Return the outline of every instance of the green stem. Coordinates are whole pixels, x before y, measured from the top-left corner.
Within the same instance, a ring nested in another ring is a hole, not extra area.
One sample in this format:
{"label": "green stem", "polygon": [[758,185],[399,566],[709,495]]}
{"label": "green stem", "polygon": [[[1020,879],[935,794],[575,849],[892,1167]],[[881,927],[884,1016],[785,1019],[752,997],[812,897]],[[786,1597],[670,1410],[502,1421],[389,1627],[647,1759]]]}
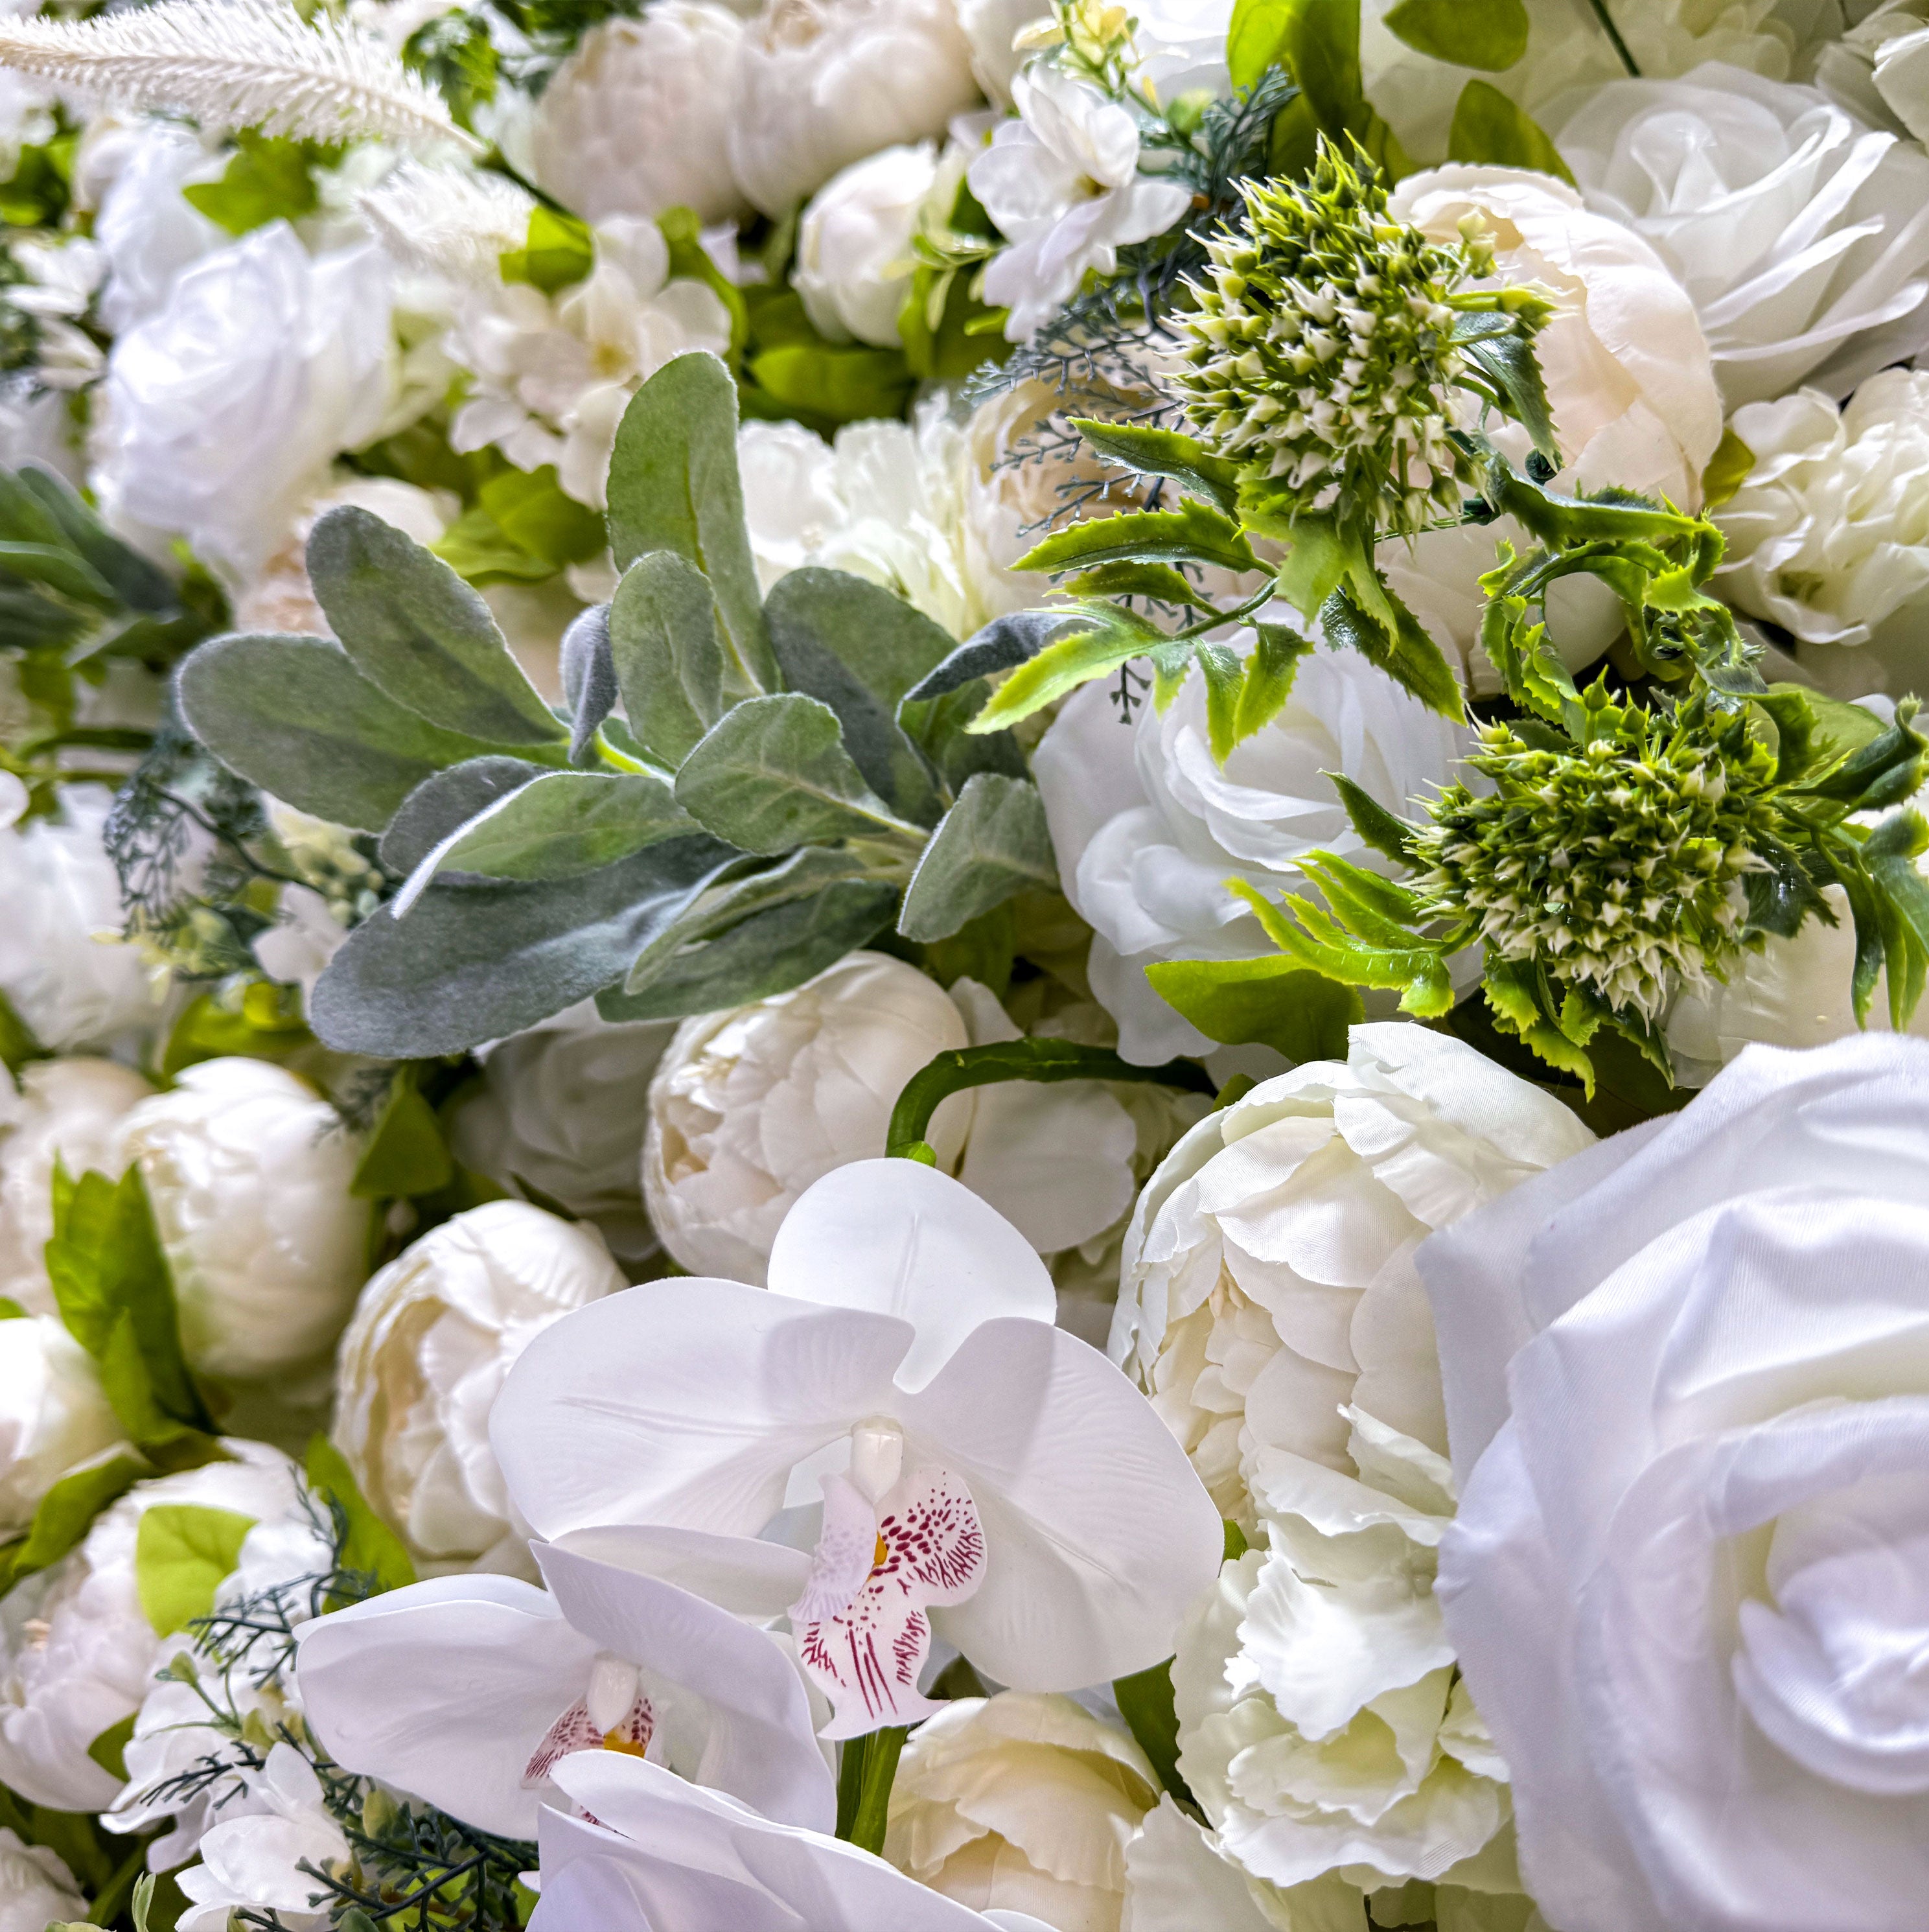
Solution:
{"label": "green stem", "polygon": [[1269,578],[1260,590],[1230,610],[1213,610],[1208,616],[1171,635],[1170,642],[1185,641],[1203,636],[1225,625],[1239,622],[1264,607],[1279,594],[1276,579]]}
{"label": "green stem", "polygon": [[840,1768],[837,1837],[873,1854],[881,1854],[885,1838],[889,1798],[900,1756],[908,1732],[907,1726],[891,1726],[844,1742]]}
{"label": "green stem", "polygon": [[1627,74],[1632,77],[1640,77],[1640,70],[1625,40],[1616,26],[1605,0],[1589,0],[1589,5]]}

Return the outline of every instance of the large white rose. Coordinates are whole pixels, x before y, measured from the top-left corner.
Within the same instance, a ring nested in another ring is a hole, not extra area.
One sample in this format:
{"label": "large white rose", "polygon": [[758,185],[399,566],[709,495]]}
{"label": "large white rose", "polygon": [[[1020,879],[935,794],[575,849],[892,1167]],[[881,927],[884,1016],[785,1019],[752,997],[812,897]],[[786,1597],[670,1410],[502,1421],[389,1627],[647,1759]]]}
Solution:
{"label": "large white rose", "polygon": [[705,224],[735,220],[749,211],[730,170],[726,150],[733,67],[744,26],[735,14],[709,0],[659,0],[640,19],[613,17],[592,26],[551,80],[537,104],[530,135],[536,184],[592,224],[616,214],[653,218],[672,206],[690,206]]}
{"label": "large white rose", "polygon": [[360,1150],[331,1105],[292,1073],[256,1059],[214,1059],[185,1070],[172,1089],[139,1102],[120,1123],[115,1143],[118,1159],[139,1161],[175,1286],[184,1349],[193,1366],[208,1376],[242,1382],[303,1372],[323,1363],[348,1318],[364,1274],[370,1205],[348,1192]]}
{"label": "large white rose", "polygon": [[1117,1932],[1126,1882],[1125,1848],[1159,1794],[1156,1772],[1128,1734],[1093,1717],[1067,1696],[1005,1691],[992,1697],[957,1699],[918,1728],[906,1744],[891,1790],[884,1856],[924,1884],[977,1910],[1020,1911],[1068,1932]]}
{"label": "large white rose", "polygon": [[727,146],[735,177],[753,206],[774,218],[796,206],[847,164],[889,146],[942,136],[952,116],[977,103],[971,50],[960,27],[953,0],[769,0],[744,34],[736,62]]}
{"label": "large white rose", "polygon": [[332,459],[374,434],[387,409],[390,327],[389,268],[380,250],[366,245],[312,258],[286,222],[274,222],[197,261],[177,278],[163,307],[116,342],[110,359],[96,482],[110,514],[185,538],[205,561],[245,580],[272,554],[302,502],[318,488]]}
{"label": "large white rose", "polygon": [[520,1570],[527,1568],[526,1529],[515,1514],[488,1440],[490,1411],[510,1369],[529,1340],[562,1315],[628,1285],[597,1234],[520,1202],[496,1202],[459,1215],[418,1240],[366,1284],[340,1349],[334,1436],[369,1500],[427,1564]]}
{"label": "large white rose", "polygon": [[93,1360],[52,1316],[26,1316],[0,1320],[0,1536],[25,1531],[38,1504],[53,1484],[76,1466],[123,1439],[123,1430],[103,1390]]}
{"label": "large white rose", "polygon": [[1467,734],[1414,700],[1357,653],[1321,647],[1300,663],[1289,703],[1273,723],[1236,749],[1221,767],[1208,744],[1203,680],[1191,678],[1163,716],[1145,702],[1129,724],[1122,722],[1107,680],[1087,686],[1067,702],[1033,758],[1066,896],[1095,931],[1088,970],[1095,994],[1119,1024],[1122,1053],[1148,1064],[1209,1049],[1211,1043],[1151,990],[1143,969],[1155,959],[1260,957],[1274,950],[1254,916],[1224,882],[1239,877],[1272,896],[1304,884],[1298,860],[1315,848],[1353,854],[1363,849],[1325,772],[1342,772],[1394,812],[1409,813],[1447,780]]}
{"label": "large white rose", "polygon": [[79,1058],[29,1063],[19,1074],[19,1099],[10,1108],[0,1088],[0,1294],[36,1313],[51,1313],[54,1306],[43,1252],[52,1232],[52,1183],[57,1160],[74,1177],[94,1168],[117,1180],[125,1167],[113,1146],[118,1124],[130,1108],[154,1091],[148,1081],[135,1072],[110,1060]]}
{"label": "large white rose", "polygon": [[1918,1826],[1929,1773],[1919,1656],[1929,1629],[1929,1046],[1894,1036],[1854,1039],[1803,1053],[1754,1048],[1681,1114],[1612,1138],[1434,1241],[1421,1258],[1439,1334],[1461,1510],[1442,1544],[1439,1592],[1466,1678],[1512,1773],[1523,1876],[1551,1921],[1569,1932],[1880,1932],[1914,1922],[1929,1862]]}
{"label": "large white rose", "polygon": [[0,1932],[43,1932],[49,1923],[85,1921],[90,1908],[63,1859],[48,1847],[28,1845],[10,1828],[0,1827]]}
{"label": "large white rose", "polygon": [[100,190],[91,236],[104,255],[107,273],[98,298],[100,318],[112,334],[124,334],[161,310],[181,274],[200,258],[226,246],[232,238],[184,198],[184,187],[220,179],[229,157],[212,152],[199,137],[178,123],[144,118],[127,124],[114,126],[84,143],[82,160]]}
{"label": "large white rose", "polygon": [[1779,396],[1805,380],[1839,397],[1876,369],[1916,353],[1929,339],[1929,159],[1919,146],[1867,126],[1819,92],[1710,62],[1677,81],[1623,79],[1601,87],[1567,118],[1553,136],[1590,207],[1627,223],[1651,243],[1693,297],[1713,352],[1716,375],[1729,406]]}
{"label": "large white rose", "polygon": [[887,148],[842,170],[812,198],[802,217],[792,280],[818,332],[834,340],[855,340],[887,349],[900,345],[899,314],[909,291],[914,266],[909,245],[919,208],[932,188],[939,170],[936,144],[929,142]]}
{"label": "large white rose", "polygon": [[62,818],[0,826],[0,901],[7,914],[0,926],[0,989],[43,1046],[64,1052],[133,1044],[139,1034],[151,1030],[160,1015],[148,970],[135,948],[117,944],[123,917],[118,877],[100,841],[112,796],[105,787],[89,784],[61,788]]}

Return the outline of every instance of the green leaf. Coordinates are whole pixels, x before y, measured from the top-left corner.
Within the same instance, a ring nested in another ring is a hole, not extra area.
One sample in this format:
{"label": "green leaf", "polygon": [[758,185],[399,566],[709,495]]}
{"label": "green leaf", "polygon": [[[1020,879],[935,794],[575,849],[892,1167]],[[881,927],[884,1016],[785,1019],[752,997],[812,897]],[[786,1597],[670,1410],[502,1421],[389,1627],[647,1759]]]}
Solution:
{"label": "green leaf", "polygon": [[163,1079],[171,1080],[187,1067],[213,1058],[241,1057],[280,1063],[315,1044],[303,1017],[299,989],[259,980],[242,988],[238,1006],[229,1004],[231,994],[200,994],[189,1003],[170,1031],[159,1068]]}
{"label": "green leaf", "polygon": [[1289,545],[1276,580],[1278,594],[1304,617],[1314,618],[1349,572],[1371,568],[1370,552],[1353,532],[1343,532],[1328,518],[1307,516],[1289,520],[1277,518],[1242,496],[1242,514],[1248,526]]}
{"label": "green leaf", "polygon": [[1224,513],[1193,498],[1182,498],[1179,508],[1173,511],[1132,512],[1075,523],[1047,536],[1012,567],[1018,570],[1047,573],[1084,568],[1112,560],[1188,562],[1243,573],[1261,567],[1238,524]]}
{"label": "green leaf", "polygon": [[37,1507],[28,1533],[0,1548],[0,1597],[25,1576],[49,1567],[82,1542],[97,1516],[141,1478],[156,1473],[153,1465],[137,1454],[116,1447],[73,1468],[53,1484]]}
{"label": "green leaf", "polygon": [[1114,1682],[1112,1686],[1119,1712],[1156,1773],[1164,1790],[1189,1813],[1197,1815],[1197,1805],[1179,1768],[1179,1727],[1170,1660]]}
{"label": "green leaf", "polygon": [[1379,804],[1352,779],[1341,773],[1323,773],[1336,788],[1354,830],[1366,846],[1403,865],[1409,865],[1413,828]]}
{"label": "green leaf", "polygon": [[1188,491],[1230,514],[1236,508],[1238,464],[1212,454],[1196,439],[1168,429],[1072,416],[1069,423],[1100,455],[1138,473],[1169,478]]}
{"label": "green leaf", "polygon": [[502,756],[472,758],[430,776],[407,796],[382,832],[379,848],[382,864],[403,878],[412,873],[439,844],[491,806],[545,773],[545,768],[524,759]]}
{"label": "green leaf", "polygon": [[0,541],[0,572],[16,580],[44,586],[60,596],[100,612],[112,612],[118,608],[118,601],[110,586],[85,560],[55,544]]}
{"label": "green leaf", "polygon": [[28,1312],[19,1302],[10,1297],[0,1297],[0,1322],[22,1319],[27,1318]]}
{"label": "green leaf", "polygon": [[353,506],[341,506],[327,512],[315,526],[307,548],[307,567],[316,598],[343,649],[362,674],[393,699],[445,729],[493,745],[545,746],[567,742],[568,730],[547,706],[511,653],[485,602],[445,561],[376,516]]}
{"label": "green leaf", "polygon": [[731,698],[748,694],[752,688],[738,678],[709,583],[688,560],[675,551],[660,550],[643,556],[624,573],[610,606],[609,622],[613,664],[630,729],[648,754],[673,771],[723,715]]}
{"label": "green leaf", "polygon": [[532,208],[524,247],[503,252],[498,258],[500,277],[505,283],[527,283],[552,296],[566,287],[588,278],[595,266],[594,237],[589,227],[578,218],[551,206],[539,204]]}
{"label": "green leaf", "polygon": [[4,992],[0,992],[0,1063],[16,1078],[23,1067],[31,1062],[53,1057],[40,1043]]}
{"label": "green leaf", "polygon": [[414,789],[436,772],[490,748],[469,737],[439,728],[393,700],[361,675],[341,649],[326,639],[232,634],[201,644],[182,665],[176,684],[183,711],[193,734],[224,765],[298,808],[358,830],[379,832]]}
{"label": "green leaf", "polygon": [[1268,956],[1251,959],[1155,962],[1144,969],[1153,991],[1208,1038],[1226,1044],[1260,1043],[1272,1047],[1295,1062],[1346,1058],[1348,1028],[1363,1017],[1362,1002],[1351,988],[1284,956]]}
{"label": "green leaf", "polygon": [[1067,579],[1061,588],[1065,593],[1083,598],[1140,597],[1162,603],[1204,610],[1217,608],[1192,580],[1167,564],[1110,561]]}
{"label": "green leaf", "polygon": [[702,242],[702,223],[695,211],[687,206],[675,206],[662,210],[655,219],[668,248],[669,277],[699,281],[717,296],[730,316],[731,332],[729,358],[733,364],[744,352],[748,334],[748,310],[743,290],[720,271]]}
{"label": "green leaf", "polygon": [[408,1587],[417,1580],[415,1566],[400,1538],[378,1516],[361,1492],[346,1458],[326,1436],[318,1434],[311,1439],[307,1450],[304,1472],[308,1487],[326,1503],[342,1511],[349,1532],[341,1547],[340,1562],[344,1569],[374,1580],[379,1592]]}
{"label": "green leaf", "polygon": [[1731,426],[1727,428],[1701,476],[1703,513],[1710,513],[1732,500],[1755,466],[1756,454]]}
{"label": "green leaf", "polygon": [[1007,676],[965,729],[972,734],[986,734],[1012,724],[1083,684],[1128,662],[1170,645],[1169,634],[1122,604],[1083,604],[1066,614],[1086,625],[1046,646]]}
{"label": "green leaf", "polygon": [[1355,584],[1335,592],[1320,609],[1320,623],[1328,641],[1356,650],[1430,708],[1455,721],[1464,717],[1463,700],[1459,683],[1439,648],[1406,605],[1383,582],[1378,584],[1379,609],[1370,614],[1355,598]]}
{"label": "green leaf", "polygon": [[1313,640],[1280,625],[1256,623],[1257,643],[1246,662],[1233,722],[1232,743],[1236,747],[1272,723],[1289,700],[1299,662],[1314,650]]}
{"label": "green leaf", "polygon": [[913,385],[910,369],[902,350],[816,341],[784,344],[752,356],[747,365],[750,379],[789,414],[793,412],[831,427],[849,422],[900,416],[904,412]]}
{"label": "green leaf", "polygon": [[1506,410],[1527,430],[1538,453],[1558,467],[1562,460],[1541,368],[1532,341],[1520,332],[1511,318],[1481,316],[1481,322],[1506,322],[1508,328],[1466,336],[1457,332],[1455,340],[1465,359],[1487,378],[1499,393]]}
{"label": "green leaf", "polygon": [[1056,888],[1059,875],[1043,803],[1035,785],[1026,781],[984,773],[973,776],[930,838],[906,891],[897,931],[906,938],[924,943],[944,940],[1018,892],[1032,887]]}
{"label": "green leaf", "polygon": [[[1550,175],[1573,185],[1573,174],[1548,136],[1523,110],[1493,85],[1476,79],[1468,80],[1457,100],[1448,136],[1449,160],[1472,164],[1513,166]],[[1466,0],[1429,0],[1431,4],[1457,7]]]}
{"label": "green leaf", "polygon": [[406,1062],[397,1068],[352,1179],[349,1191],[354,1198],[373,1200],[404,1198],[435,1192],[454,1178],[454,1163],[436,1111],[421,1090],[416,1066]]}
{"label": "green leaf", "polygon": [[319,197],[312,170],[317,161],[331,164],[340,159],[340,150],[325,150],[299,140],[244,130],[235,135],[237,146],[218,182],[187,184],[181,190],[183,200],[231,236],[239,236],[276,220],[296,220],[316,211]]}
{"label": "green leaf", "polygon": [[18,490],[34,501],[65,541],[112,587],[118,598],[130,609],[158,617],[177,616],[180,602],[174,584],[160,568],[111,532],[64,479],[36,464],[23,466],[13,480]]}
{"label": "green leaf", "polygon": [[1385,28],[1414,50],[1445,62],[1493,72],[1514,66],[1527,52],[1529,19],[1523,0],[1400,0],[1385,16]]}
{"label": "green leaf", "polygon": [[128,1775],[124,1758],[125,1747],[131,1741],[139,1712],[132,1712],[97,1736],[87,1748],[87,1756],[115,1780],[124,1783]]}
{"label": "green leaf", "polygon": [[843,746],[837,718],[828,706],[800,693],[786,693],[745,700],[726,714],[684,760],[675,781],[675,801],[711,832],[745,851],[771,856],[804,844],[855,838],[924,842],[923,829],[898,819],[870,788]]}
{"label": "green leaf", "polygon": [[135,1575],[141,1607],[157,1636],[169,1636],[213,1611],[217,1587],[236,1568],[243,1543],[256,1519],[232,1510],[192,1504],[154,1504],[140,1515],[135,1552]]}
{"label": "green leaf", "polygon": [[547,581],[573,563],[586,562],[603,551],[607,538],[603,517],[563,491],[553,464],[527,472],[507,465],[478,487],[475,505],[457,518],[429,548],[469,584]]}
{"label": "green leaf", "polygon": [[629,403],[618,428],[610,471],[608,521],[612,549],[619,571],[648,552],[668,550],[682,556],[708,578],[741,679],[747,688],[774,691],[780,682],[765,632],[757,577],[744,518],[736,450],[738,409],[736,387],[721,362],[704,352],[691,352],[673,358],[645,382]]}

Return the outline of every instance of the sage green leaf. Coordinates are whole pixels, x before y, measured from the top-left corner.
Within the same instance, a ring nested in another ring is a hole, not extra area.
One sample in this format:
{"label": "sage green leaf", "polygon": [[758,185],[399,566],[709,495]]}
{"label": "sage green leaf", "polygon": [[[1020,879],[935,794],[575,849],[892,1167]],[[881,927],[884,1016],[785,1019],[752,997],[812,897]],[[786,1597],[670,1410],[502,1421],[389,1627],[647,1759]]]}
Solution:
{"label": "sage green leaf", "polygon": [[1014,724],[1080,686],[1131,660],[1170,646],[1172,640],[1160,627],[1122,604],[1097,603],[1081,605],[1074,614],[1081,626],[1045,647],[1008,676],[966,728],[974,734],[993,731]]}
{"label": "sage green leaf", "polygon": [[567,746],[569,730],[548,708],[515,659],[482,597],[440,558],[370,512],[343,505],[325,513],[309,537],[306,562],[317,600],[344,650],[362,674],[393,699],[443,728],[499,746]]}
{"label": "sage green leaf", "polygon": [[341,1568],[361,1577],[373,1579],[379,1592],[408,1587],[417,1581],[415,1568],[404,1544],[391,1528],[377,1516],[361,1492],[346,1460],[325,1435],[317,1434],[310,1439],[305,1457],[304,1476],[310,1490],[345,1519],[348,1533],[340,1547]]}
{"label": "sage green leaf", "polygon": [[17,472],[16,484],[31,497],[68,545],[97,572],[126,607],[152,616],[169,616],[179,614],[179,599],[172,580],[158,566],[112,533],[64,480],[39,464],[28,464]]}
{"label": "sage green leaf", "polygon": [[675,800],[710,832],[746,851],[770,856],[803,844],[852,838],[924,842],[924,829],[899,819],[870,788],[843,746],[837,716],[828,706],[801,693],[786,693],[747,700],[728,712],[684,761],[675,783]]}
{"label": "sage green leaf", "polygon": [[1146,967],[1146,978],[1155,992],[1208,1038],[1227,1045],[1256,1043],[1270,1046],[1294,1062],[1345,1058],[1348,1028],[1363,1018],[1364,1006],[1354,989],[1279,955],[1248,959],[1155,962]]}
{"label": "sage green leaf", "polygon": [[388,697],[362,675],[340,647],[329,640],[305,637],[230,635],[203,643],[181,665],[176,687],[183,714],[196,738],[227,767],[300,809],[360,830],[379,832],[412,790],[436,772],[489,748],[466,736],[442,730]]}
{"label": "sage green leaf", "polygon": [[310,1019],[318,1038],[339,1050],[395,1059],[437,1057],[523,1030],[620,980],[631,959],[720,870],[741,855],[708,837],[674,838],[580,879],[534,884],[431,886],[404,922],[380,911],[352,931],[316,984]]}
{"label": "sage green leaf", "polygon": [[596,734],[613,710],[619,696],[610,635],[608,604],[595,604],[580,613],[564,631],[559,654],[559,678],[570,716],[571,765],[593,767],[599,762],[593,746]]}
{"label": "sage green leaf", "polygon": [[1059,874],[1042,800],[1029,782],[983,772],[972,778],[929,842],[906,892],[897,930],[906,938],[926,943],[950,938],[969,922],[1015,894],[1030,888],[1056,889]]}
{"label": "sage green leaf", "polygon": [[[1466,82],[1457,104],[1448,136],[1448,158],[1452,161],[1522,168],[1553,176],[1572,185],[1573,174],[1547,134],[1519,106],[1492,84],[1475,79]],[[1463,0],[1433,0],[1435,4],[1457,8]]]}
{"label": "sage green leaf", "polygon": [[379,849],[382,863],[391,872],[405,877],[414,872],[440,843],[481,813],[544,773],[547,768],[522,759],[505,756],[474,757],[431,776],[408,794],[383,832]]}
{"label": "sage green leaf", "polygon": [[0,1597],[24,1577],[47,1568],[79,1544],[98,1515],[140,1479],[157,1473],[154,1465],[122,1447],[111,1448],[69,1471],[52,1486],[36,1508],[27,1533],[0,1547]]}
{"label": "sage green leaf", "polygon": [[1407,45],[1437,61],[1490,71],[1501,71],[1515,64],[1527,52],[1530,22],[1523,0],[1400,0],[1385,16],[1385,26]]}
{"label": "sage green leaf", "polygon": [[1261,567],[1239,524],[1218,508],[1188,496],[1174,511],[1129,512],[1077,523],[1048,536],[1012,567],[1018,570],[1048,573],[1092,566],[1110,560],[1188,562],[1243,573]]}
{"label": "sage green leaf", "polygon": [[906,699],[899,707],[898,723],[929,761],[942,784],[954,796],[972,775],[982,770],[1022,778],[1029,770],[1023,752],[1008,729],[973,735],[969,728],[989,700],[991,693],[982,683],[975,682],[929,700]]}
{"label": "sage green leaf", "polygon": [[41,585],[59,595],[100,612],[112,612],[119,607],[119,600],[111,587],[85,561],[63,546],[0,540],[0,572],[22,580]]}
{"label": "sage green leaf", "polygon": [[1062,610],[1033,610],[1007,614],[993,620],[954,650],[905,695],[905,704],[922,704],[947,694],[981,678],[1014,668],[1035,656],[1059,635],[1078,623],[1077,613]]}
{"label": "sage green leaf", "polygon": [[610,608],[610,638],[615,671],[630,730],[648,754],[672,772],[728,708],[729,702],[754,688],[737,677],[710,583],[692,563],[674,550],[657,550],[642,556],[623,574]]}
{"label": "sage green leaf", "polygon": [[1230,460],[1211,454],[1196,439],[1168,429],[1074,417],[1069,423],[1101,456],[1137,472],[1170,478],[1195,496],[1207,500],[1230,514],[1236,506],[1238,465]]}
{"label": "sage green leaf", "polygon": [[613,552],[619,571],[651,550],[673,550],[702,572],[710,582],[738,670],[751,688],[771,692],[780,684],[763,625],[758,582],[745,520],[737,458],[738,401],[735,383],[720,360],[704,351],[675,356],[645,383],[628,406],[617,431],[609,475],[608,518]]}
{"label": "sage green leaf", "polygon": [[140,1515],[135,1549],[135,1577],[141,1608],[157,1636],[172,1635],[213,1610],[217,1589],[236,1567],[243,1543],[256,1519],[230,1510],[193,1504],[155,1503]]}

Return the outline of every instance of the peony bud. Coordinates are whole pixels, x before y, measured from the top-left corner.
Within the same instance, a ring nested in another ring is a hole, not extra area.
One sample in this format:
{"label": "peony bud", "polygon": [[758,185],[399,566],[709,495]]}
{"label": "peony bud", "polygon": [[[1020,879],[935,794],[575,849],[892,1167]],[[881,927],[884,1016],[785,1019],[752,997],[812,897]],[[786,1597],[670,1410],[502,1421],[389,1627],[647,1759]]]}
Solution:
{"label": "peony bud", "polygon": [[938,164],[935,143],[888,148],[846,168],[819,191],[803,214],[792,280],[819,332],[834,340],[856,340],[883,348],[897,347],[901,340],[898,318],[911,282],[911,238],[919,208],[936,178]]}

